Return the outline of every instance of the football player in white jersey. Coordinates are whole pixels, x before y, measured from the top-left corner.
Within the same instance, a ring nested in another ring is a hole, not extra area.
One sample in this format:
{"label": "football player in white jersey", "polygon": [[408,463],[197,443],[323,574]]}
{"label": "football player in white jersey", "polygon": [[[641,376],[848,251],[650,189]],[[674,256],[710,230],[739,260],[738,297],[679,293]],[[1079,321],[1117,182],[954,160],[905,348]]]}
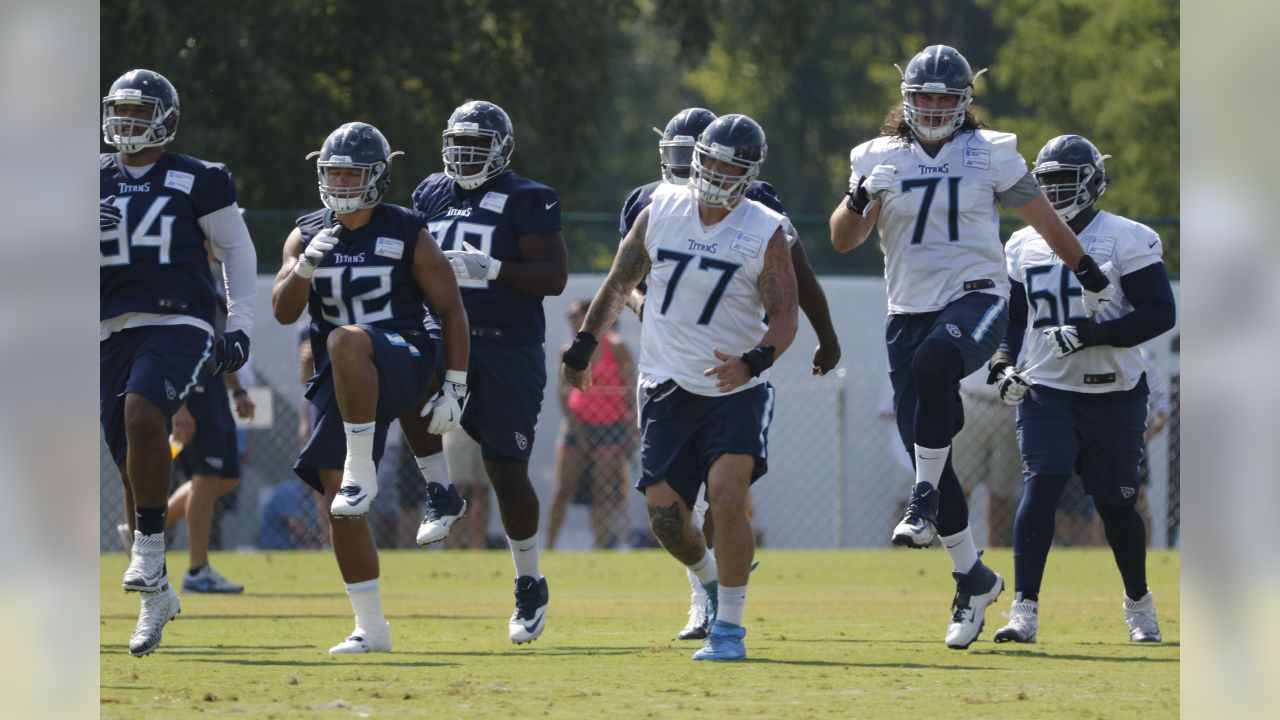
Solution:
{"label": "football player in white jersey", "polygon": [[[578,388],[591,382],[588,364],[600,334],[615,321],[635,286],[648,274],[650,303],[642,325],[639,391],[643,473],[635,485],[645,494],[651,529],[665,548],[700,579],[707,591],[715,618],[696,660],[740,660],[746,657],[742,616],[755,542],[747,512],[749,486],[766,471],[768,427],[772,417],[775,392],[768,382],[768,369],[795,339],[799,297],[782,215],[744,196],[765,159],[767,148],[763,131],[753,119],[737,114],[720,117],[705,128],[695,146],[689,186],[663,184],[621,243],[610,274],[592,302],[582,329],[564,355],[563,379]],[[690,510],[704,482],[717,529],[714,557],[690,519]]]}
{"label": "football player in white jersey", "polygon": [[917,471],[905,515],[892,533],[893,544],[923,549],[939,535],[952,560],[957,588],[945,641],[949,648],[966,649],[981,632],[985,610],[1003,590],[1003,579],[981,562],[969,528],[967,503],[950,459],[952,439],[964,422],[958,391],[960,380],[986,363],[1004,334],[1009,283],[1003,268],[997,203],[1012,208],[1041,234],[1086,287],[1085,303],[1095,311],[1111,293],[1107,279],[1044,197],[1016,149],[1016,136],[987,130],[971,113],[974,74],[965,58],[953,48],[934,44],[913,57],[902,74],[902,104],[891,109],[879,137],[853,148],[848,196],[835,208],[830,221],[832,245],[844,253],[863,243],[877,224],[885,259],[889,317],[885,330],[898,431]]}
{"label": "football player in white jersey", "polygon": [[1124,614],[1132,642],[1160,642],[1161,636],[1150,591],[1146,585],[1144,521],[1135,506],[1145,440],[1148,382],[1137,346],[1173,328],[1175,321],[1174,298],[1163,263],[1161,239],[1151,228],[1094,207],[1106,186],[1104,156],[1083,136],[1065,135],[1050,140],[1039,153],[1033,171],[1053,205],[1119,288],[1113,301],[1090,320],[1082,310],[1079,285],[1036,229],[1022,228],[1011,237],[1005,249],[1011,287],[1010,321],[1006,337],[991,361],[989,377],[1006,403],[1018,406],[1017,427],[1026,483],[1015,521],[1015,594],[1009,623],[995,634],[995,642],[1035,642],[1038,629],[1038,594],[1054,531],[1054,510],[1071,473],[1078,471],[1102,521],[1125,587]]}

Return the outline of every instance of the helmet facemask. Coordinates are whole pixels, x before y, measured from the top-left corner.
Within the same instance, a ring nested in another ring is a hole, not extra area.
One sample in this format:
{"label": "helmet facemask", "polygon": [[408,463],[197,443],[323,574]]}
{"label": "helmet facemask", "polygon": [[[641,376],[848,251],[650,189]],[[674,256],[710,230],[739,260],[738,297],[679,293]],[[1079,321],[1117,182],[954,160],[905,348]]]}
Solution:
{"label": "helmet facemask", "polygon": [[[945,140],[963,126],[967,110],[973,99],[973,92],[971,86],[960,90],[948,88],[940,83],[927,83],[923,85],[908,85],[904,83],[901,88],[904,117],[907,124],[920,139],[929,142],[939,142]],[[954,108],[924,108],[914,104],[914,96],[918,93],[943,94],[959,98]]]}
{"label": "helmet facemask", "polygon": [[[665,138],[659,142],[660,166],[664,182],[679,185],[688,185],[690,176],[696,138],[685,135],[678,135],[669,140]],[[656,132],[662,133],[655,128]]]}
{"label": "helmet facemask", "polygon": [[[468,190],[475,189],[505,170],[509,163],[514,146],[514,138],[509,135],[504,137],[498,131],[480,128],[477,123],[457,123],[444,130],[442,155],[447,176],[454,180],[463,188]],[[461,142],[468,139],[479,139],[478,143]]]}
{"label": "helmet facemask", "polygon": [[[165,107],[159,98],[142,95],[140,91],[133,89],[122,89],[102,99],[102,130],[104,142],[127,154],[136,153],[146,148],[166,145],[176,137],[176,132],[169,132],[170,119],[177,112],[175,107]],[[117,108],[120,104],[150,107],[150,118],[141,118],[117,114]]]}
{"label": "helmet facemask", "polygon": [[[333,156],[317,161],[317,171],[319,191],[323,205],[338,214],[346,214],[365,208],[374,207],[382,201],[384,191],[389,181],[390,156],[386,161],[379,161],[371,163],[357,163],[347,156]],[[355,169],[361,172],[356,182],[347,184],[335,182],[337,176],[332,171],[337,169]],[[396,151],[391,157],[402,153]]]}
{"label": "helmet facemask", "polygon": [[[1048,162],[1034,167],[1033,173],[1050,203],[1059,216],[1065,221],[1070,221],[1097,201],[1105,191],[1106,183],[1103,172],[1091,165],[1064,164],[1056,162]],[[1110,156],[1102,156],[1103,161]]]}
{"label": "helmet facemask", "polygon": [[[698,141],[693,149],[689,182],[696,199],[709,207],[733,208],[743,196],[751,184],[758,176],[764,159],[763,154],[759,160],[746,160],[735,156],[734,148],[718,144],[707,145]],[[744,169],[741,175],[733,175],[712,169],[709,165],[716,160]]]}

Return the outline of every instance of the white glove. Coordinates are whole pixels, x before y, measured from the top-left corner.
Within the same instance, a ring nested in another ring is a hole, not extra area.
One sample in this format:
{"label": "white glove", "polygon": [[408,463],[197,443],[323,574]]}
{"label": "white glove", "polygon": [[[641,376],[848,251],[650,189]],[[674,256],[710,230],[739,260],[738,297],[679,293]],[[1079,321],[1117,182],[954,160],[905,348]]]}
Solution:
{"label": "white glove", "polygon": [[1056,358],[1062,359],[1084,348],[1085,344],[1081,339],[1076,327],[1071,325],[1065,325],[1057,327],[1047,328],[1042,331],[1051,350]]}
{"label": "white glove", "polygon": [[333,228],[325,228],[314,236],[303,251],[293,269],[294,273],[303,278],[310,279],[315,270],[332,251],[339,241],[338,237]]}
{"label": "white glove", "polygon": [[1117,278],[1113,276],[1113,264],[1108,261],[1098,268],[1109,278],[1110,282],[1101,292],[1094,293],[1082,288],[1082,294],[1081,298],[1086,317],[1091,319],[1096,315],[1104,311],[1115,298],[1117,283]]}
{"label": "white glove", "polygon": [[466,371],[446,370],[443,384],[438,392],[422,409],[421,416],[432,415],[427,431],[433,434],[442,435],[458,427],[461,421],[468,397],[467,376]]}
{"label": "white glove", "polygon": [[998,377],[996,387],[1002,401],[1007,405],[1013,407],[1021,404],[1027,391],[1030,386],[1024,375],[1013,367],[1009,366],[1002,369]]}
{"label": "white glove", "polygon": [[462,245],[463,250],[451,250],[443,252],[452,266],[457,278],[463,280],[492,280],[497,278],[501,265],[500,261],[487,255],[464,241]]}
{"label": "white glove", "polygon": [[867,205],[868,214],[877,200],[882,200],[881,196],[897,187],[897,169],[891,165],[876,165],[863,181],[863,187],[867,189],[867,194],[872,200]]}

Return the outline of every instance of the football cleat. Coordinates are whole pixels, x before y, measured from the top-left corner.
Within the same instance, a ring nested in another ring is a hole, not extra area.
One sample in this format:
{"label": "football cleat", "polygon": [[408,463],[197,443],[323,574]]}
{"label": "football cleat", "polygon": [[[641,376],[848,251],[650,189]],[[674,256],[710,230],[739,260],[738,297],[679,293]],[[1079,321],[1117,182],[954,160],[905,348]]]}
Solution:
{"label": "football cleat", "polygon": [[444,540],[448,535],[453,524],[467,514],[468,502],[460,496],[456,486],[451,485],[446,489],[440,483],[430,482],[427,485],[427,496],[424,517],[418,531],[416,539],[418,545],[423,546]]}
{"label": "football cleat", "polygon": [[384,623],[381,629],[377,632],[368,632],[358,626],[354,629],[352,634],[340,643],[330,648],[329,653],[334,655],[343,654],[365,654],[377,652],[389,652],[393,649],[389,627],[389,623]]}
{"label": "football cleat", "polygon": [[931,544],[936,536],[936,521],[939,504],[939,493],[930,483],[917,483],[913,486],[910,499],[903,517],[893,531],[892,544],[917,549],[926,548]]}
{"label": "football cleat", "polygon": [[746,632],[745,628],[717,620],[712,625],[703,647],[692,655],[693,660],[728,661],[746,660],[744,639]]}
{"label": "football cleat", "polygon": [[1019,599],[1015,599],[1008,614],[1009,622],[995,633],[993,639],[997,643],[1011,642],[1024,643],[1035,643],[1038,630],[1038,603],[1034,601],[1023,601]]}
{"label": "football cleat", "polygon": [[353,480],[345,472],[342,484],[337,494],[332,501],[330,510],[332,517],[342,519],[360,517],[368,514],[372,503],[378,493],[376,479],[368,483],[360,483]]}
{"label": "football cleat", "polygon": [[183,582],[183,592],[234,594],[243,593],[244,585],[230,582],[221,576],[210,564],[206,564],[193,575],[189,572],[184,575]]}
{"label": "football cleat", "polygon": [[545,628],[545,615],[549,600],[548,586],[545,577],[536,580],[531,576],[523,576],[516,579],[515,584],[516,607],[509,621],[509,637],[514,644],[522,644],[531,642],[540,636]]}
{"label": "football cleat", "polygon": [[983,628],[986,608],[996,601],[1005,586],[1002,577],[986,566],[979,560],[967,574],[952,572],[957,588],[952,607],[953,613],[946,635],[946,646],[952,649],[967,649],[977,638]]}
{"label": "football cleat", "polygon": [[153,593],[159,592],[167,574],[165,559],[165,543],[164,534],[143,535],[135,530],[130,563],[123,577],[122,585],[125,591]]}
{"label": "football cleat", "polygon": [[133,656],[140,657],[150,654],[159,646],[165,624],[176,617],[180,612],[180,599],[167,579],[163,579],[161,588],[158,592],[142,593],[141,606],[138,622],[130,639],[129,650]]}
{"label": "football cleat", "polygon": [[699,640],[707,638],[710,622],[708,607],[710,599],[702,591],[699,584],[699,592],[691,593],[691,602],[688,615],[688,621],[685,627],[678,633],[677,638],[683,640]]}
{"label": "football cleat", "polygon": [[1162,642],[1162,636],[1157,621],[1152,593],[1148,591],[1141,599],[1135,601],[1125,597],[1123,606],[1126,624],[1128,625],[1131,642],[1150,642],[1155,643]]}
{"label": "football cleat", "polygon": [[133,531],[129,527],[127,523],[121,523],[116,526],[116,530],[122,546],[122,549],[127,553],[131,552],[133,541]]}

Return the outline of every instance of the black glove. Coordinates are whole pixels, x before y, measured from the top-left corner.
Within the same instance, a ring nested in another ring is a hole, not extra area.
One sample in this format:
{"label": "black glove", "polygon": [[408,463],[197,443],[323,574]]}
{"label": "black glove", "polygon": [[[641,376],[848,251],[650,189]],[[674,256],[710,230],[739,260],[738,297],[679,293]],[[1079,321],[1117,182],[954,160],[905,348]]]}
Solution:
{"label": "black glove", "polygon": [[1005,352],[997,352],[990,360],[987,367],[989,371],[986,381],[986,385],[994,385],[998,380],[1003,369],[1015,365],[1014,359],[1009,357]]}
{"label": "black glove", "polygon": [[863,216],[867,207],[872,200],[866,188],[866,179],[864,176],[859,182],[858,186],[854,190],[846,192],[847,199],[846,206],[850,211]]}
{"label": "black glove", "polygon": [[249,356],[250,340],[247,334],[242,329],[224,333],[222,337],[218,339],[215,345],[213,375],[221,375],[238,370],[245,364]]}
{"label": "black glove", "polygon": [[113,229],[123,221],[123,214],[121,209],[114,204],[115,196],[111,196],[100,200],[100,231],[105,232]]}

